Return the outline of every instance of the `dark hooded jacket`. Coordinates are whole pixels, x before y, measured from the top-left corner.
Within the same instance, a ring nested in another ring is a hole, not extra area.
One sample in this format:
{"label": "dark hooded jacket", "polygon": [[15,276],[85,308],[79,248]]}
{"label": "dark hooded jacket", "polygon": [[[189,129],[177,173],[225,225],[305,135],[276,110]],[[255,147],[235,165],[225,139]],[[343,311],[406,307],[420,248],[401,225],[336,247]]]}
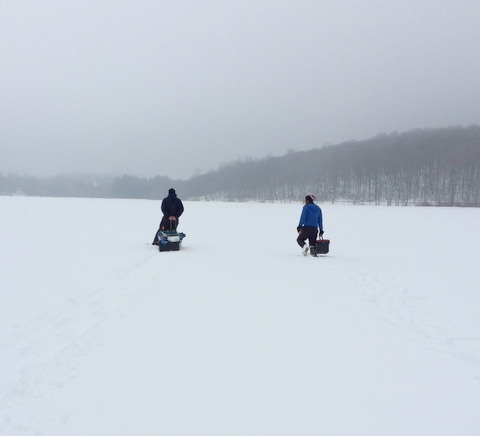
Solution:
{"label": "dark hooded jacket", "polygon": [[163,199],[161,206],[161,210],[165,217],[175,216],[177,219],[183,214],[184,208],[181,200],[177,196],[174,189],[170,189],[167,197]]}

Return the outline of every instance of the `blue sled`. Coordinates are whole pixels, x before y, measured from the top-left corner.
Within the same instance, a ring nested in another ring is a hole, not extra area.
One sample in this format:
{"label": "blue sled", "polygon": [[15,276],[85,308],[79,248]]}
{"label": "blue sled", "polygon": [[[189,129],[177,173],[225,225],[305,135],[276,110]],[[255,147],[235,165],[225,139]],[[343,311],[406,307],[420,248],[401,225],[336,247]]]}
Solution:
{"label": "blue sled", "polygon": [[157,236],[159,241],[159,251],[177,251],[180,249],[182,240],[187,236],[182,232],[178,232],[175,230],[161,230],[157,232]]}

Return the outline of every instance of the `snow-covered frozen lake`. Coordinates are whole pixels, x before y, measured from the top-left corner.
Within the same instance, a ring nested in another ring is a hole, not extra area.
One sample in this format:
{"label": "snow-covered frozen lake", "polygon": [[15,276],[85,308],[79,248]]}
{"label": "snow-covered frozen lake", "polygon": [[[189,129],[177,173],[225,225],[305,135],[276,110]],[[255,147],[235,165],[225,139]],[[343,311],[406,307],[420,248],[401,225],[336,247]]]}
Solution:
{"label": "snow-covered frozen lake", "polygon": [[294,239],[302,204],[186,202],[179,229],[187,234],[181,251],[160,253],[151,243],[160,219],[160,201],[140,200],[71,199],[0,197],[1,219],[0,236],[0,435],[33,435],[59,436],[248,435],[379,435],[480,435],[480,287],[479,283],[480,209],[323,205],[325,236],[332,240],[329,254],[319,258],[303,257]]}

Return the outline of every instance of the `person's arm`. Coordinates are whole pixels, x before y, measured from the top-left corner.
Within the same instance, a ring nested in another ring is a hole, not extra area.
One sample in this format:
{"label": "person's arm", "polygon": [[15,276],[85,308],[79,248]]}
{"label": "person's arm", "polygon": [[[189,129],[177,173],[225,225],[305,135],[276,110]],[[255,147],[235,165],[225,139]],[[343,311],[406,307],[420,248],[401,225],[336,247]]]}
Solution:
{"label": "person's arm", "polygon": [[184,207],[182,202],[179,198],[178,202],[179,201],[177,216],[178,217],[180,217],[184,211]]}

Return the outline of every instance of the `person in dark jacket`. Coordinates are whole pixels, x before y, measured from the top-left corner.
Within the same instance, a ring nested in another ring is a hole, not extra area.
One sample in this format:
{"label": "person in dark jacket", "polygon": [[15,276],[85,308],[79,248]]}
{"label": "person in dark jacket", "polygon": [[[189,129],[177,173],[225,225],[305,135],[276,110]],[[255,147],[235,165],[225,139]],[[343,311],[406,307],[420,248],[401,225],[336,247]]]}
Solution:
{"label": "person in dark jacket", "polygon": [[[183,203],[177,196],[175,191],[172,187],[168,192],[168,196],[162,200],[161,209],[163,215],[162,219],[160,223],[159,230],[176,230],[179,222],[179,218],[184,211]],[[156,233],[154,240],[152,244],[157,246],[159,243],[158,237]]]}
{"label": "person in dark jacket", "polygon": [[[305,204],[303,207],[297,230],[298,233],[297,242],[302,249],[304,255],[306,255],[310,246],[310,253],[314,256],[316,256],[316,246],[317,230],[320,235],[323,235],[323,221],[321,208],[314,203],[315,197],[314,195],[307,195],[305,198]],[[308,244],[304,242],[308,239]]]}

